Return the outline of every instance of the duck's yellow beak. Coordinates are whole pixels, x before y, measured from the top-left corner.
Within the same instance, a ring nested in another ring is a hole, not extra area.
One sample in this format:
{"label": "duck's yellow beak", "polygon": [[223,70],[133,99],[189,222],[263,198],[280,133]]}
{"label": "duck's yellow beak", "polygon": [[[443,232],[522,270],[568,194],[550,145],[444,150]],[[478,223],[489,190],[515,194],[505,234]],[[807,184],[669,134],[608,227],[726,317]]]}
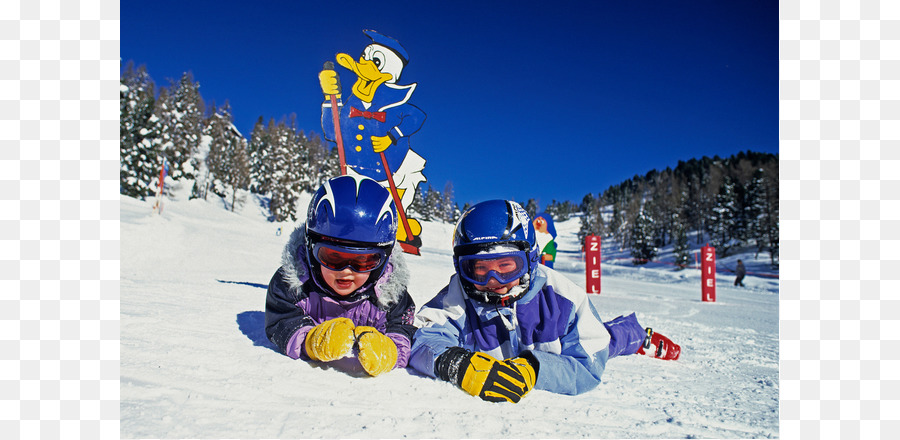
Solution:
{"label": "duck's yellow beak", "polygon": [[365,102],[371,102],[378,87],[383,83],[391,79],[392,74],[380,72],[374,62],[368,60],[360,59],[358,63],[349,55],[340,52],[336,57],[338,64],[354,72],[359,77],[352,88],[353,94]]}

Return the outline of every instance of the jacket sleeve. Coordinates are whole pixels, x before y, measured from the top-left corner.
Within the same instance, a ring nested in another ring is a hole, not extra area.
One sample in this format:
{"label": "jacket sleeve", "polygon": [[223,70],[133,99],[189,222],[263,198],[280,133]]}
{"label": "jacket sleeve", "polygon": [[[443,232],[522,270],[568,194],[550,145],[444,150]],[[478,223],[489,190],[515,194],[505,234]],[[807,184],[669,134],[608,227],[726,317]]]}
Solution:
{"label": "jacket sleeve", "polygon": [[[530,351],[539,362],[539,370],[535,388],[562,394],[576,395],[594,389],[600,383],[609,355],[609,335],[596,310],[587,297],[580,289],[564,293],[575,305],[569,319],[566,334],[560,338],[561,349],[559,354],[535,350]],[[558,285],[560,291],[566,288]]]}
{"label": "jacket sleeve", "polygon": [[403,368],[407,366],[409,359],[411,347],[411,342],[416,329],[414,322],[416,307],[411,296],[404,290],[398,302],[393,305],[386,315],[386,327],[385,334],[396,344],[398,351],[398,358],[395,368]]}
{"label": "jacket sleeve", "polygon": [[305,335],[316,323],[303,309],[296,305],[305,294],[301,292],[297,292],[290,288],[283,278],[283,269],[279,268],[273,276],[269,284],[267,292],[265,314],[265,326],[266,334],[270,341],[276,345],[281,352],[295,359],[299,357],[301,344],[297,342],[297,335],[299,331]]}
{"label": "jacket sleeve", "polygon": [[457,298],[453,295],[448,295],[449,285],[422,308],[417,315],[422,322],[422,326],[415,332],[409,364],[417,371],[431,377],[436,377],[434,370],[435,360],[450,347],[463,346],[460,337],[463,330],[463,325],[465,307],[461,298]]}

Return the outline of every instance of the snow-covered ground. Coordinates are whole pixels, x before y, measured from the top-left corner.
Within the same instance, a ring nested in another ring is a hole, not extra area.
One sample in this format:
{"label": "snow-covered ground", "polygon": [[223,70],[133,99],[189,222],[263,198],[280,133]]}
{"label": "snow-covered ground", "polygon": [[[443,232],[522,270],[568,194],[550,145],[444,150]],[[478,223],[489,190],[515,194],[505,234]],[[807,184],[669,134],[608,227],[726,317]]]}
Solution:
{"label": "snow-covered ground", "polygon": [[[395,370],[374,379],[361,374],[355,361],[345,360],[343,370],[293,360],[276,352],[263,330],[266,286],[279,265],[282,248],[293,224],[267,222],[259,201],[253,197],[239,213],[227,212],[220,201],[168,200],[161,215],[152,212],[152,202],[121,197],[121,434],[123,438],[463,438],[773,438],[779,434],[778,321],[778,281],[774,278],[747,276],[744,288],[732,288],[733,274],[719,273],[716,303],[701,302],[699,270],[676,271],[664,264],[636,268],[621,262],[602,265],[602,293],[591,298],[604,320],[635,311],[640,322],[671,338],[683,348],[680,360],[672,362],[636,355],[610,360],[601,385],[587,393],[573,397],[534,390],[518,404],[487,403],[469,395],[450,384],[421,376],[410,370]],[[450,240],[453,225],[424,222],[422,256],[406,256],[413,273],[409,292],[420,307],[444,286],[452,272]],[[575,219],[557,223],[559,252],[557,268],[583,287],[586,281]],[[767,272],[765,253],[755,260],[752,253],[728,257],[720,263],[733,268],[736,258],[744,258],[750,272]],[[604,248],[604,256],[616,257],[618,250]]]}

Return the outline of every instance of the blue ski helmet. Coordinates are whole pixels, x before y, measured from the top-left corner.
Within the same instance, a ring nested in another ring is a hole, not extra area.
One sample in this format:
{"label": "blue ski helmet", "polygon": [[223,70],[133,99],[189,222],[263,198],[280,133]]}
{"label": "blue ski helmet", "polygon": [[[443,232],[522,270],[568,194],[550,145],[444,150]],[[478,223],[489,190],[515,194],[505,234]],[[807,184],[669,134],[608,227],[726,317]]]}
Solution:
{"label": "blue ski helmet", "polygon": [[[310,202],[306,223],[308,260],[315,275],[321,276],[321,268],[312,251],[317,243],[324,242],[352,250],[356,249],[375,248],[383,250],[386,260],[390,255],[396,239],[397,225],[397,210],[391,195],[387,190],[375,181],[366,177],[346,175],[333,178],[323,183]],[[383,263],[379,269],[373,271],[369,281],[378,280],[387,265]]]}
{"label": "blue ski helmet", "polygon": [[513,289],[503,295],[490,292],[477,290],[474,284],[463,276],[459,277],[466,293],[471,297],[483,302],[507,305],[519,299],[532,287],[539,260],[539,252],[532,222],[524,209],[516,202],[504,200],[489,200],[474,205],[462,215],[457,224],[453,235],[454,265],[458,275],[465,269],[460,263],[460,258],[473,255],[508,254],[510,250],[520,252],[527,266],[527,270],[520,279],[521,289]]}

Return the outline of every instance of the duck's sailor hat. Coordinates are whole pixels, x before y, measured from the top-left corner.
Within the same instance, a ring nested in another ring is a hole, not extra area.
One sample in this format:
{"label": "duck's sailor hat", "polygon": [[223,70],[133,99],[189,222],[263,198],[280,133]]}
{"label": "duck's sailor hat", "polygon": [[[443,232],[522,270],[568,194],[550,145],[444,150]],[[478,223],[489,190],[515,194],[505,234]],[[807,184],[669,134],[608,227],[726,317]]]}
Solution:
{"label": "duck's sailor hat", "polygon": [[372,39],[374,43],[384,46],[390,49],[399,56],[404,66],[408,64],[409,57],[407,51],[402,47],[398,41],[390,37],[380,34],[373,30],[363,30],[363,33]]}

